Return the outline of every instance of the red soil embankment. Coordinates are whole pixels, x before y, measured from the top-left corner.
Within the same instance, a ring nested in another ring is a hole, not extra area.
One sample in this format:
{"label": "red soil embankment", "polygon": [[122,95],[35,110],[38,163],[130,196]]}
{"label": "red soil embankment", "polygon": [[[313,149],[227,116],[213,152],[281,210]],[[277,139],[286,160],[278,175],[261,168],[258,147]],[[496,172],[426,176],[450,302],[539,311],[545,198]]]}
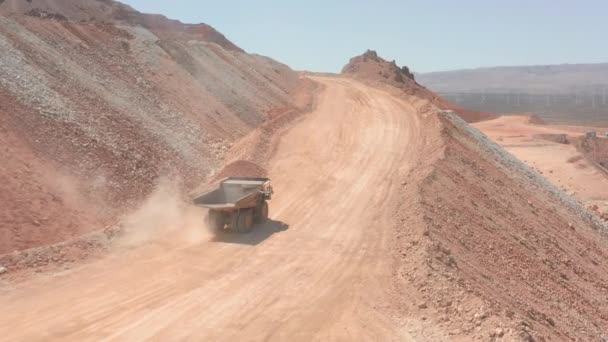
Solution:
{"label": "red soil embankment", "polygon": [[105,228],[123,214],[135,208],[150,194],[163,178],[178,179],[183,191],[199,185],[222,166],[227,153],[234,143],[272,118],[276,107],[299,112],[301,80],[297,74],[286,66],[268,58],[244,53],[205,25],[186,25],[158,16],[145,15],[112,1],[69,1],[5,1],[0,6],[0,108],[4,163],[0,175],[5,179],[3,201],[10,204],[0,209],[0,255],[59,242]]}
{"label": "red soil embankment", "polygon": [[[439,117],[442,140],[440,153],[430,154],[426,165],[427,173],[420,187],[407,196],[420,198],[415,216],[401,216],[405,226],[400,231],[401,256],[396,261],[397,272],[404,280],[401,285],[404,292],[415,291],[424,298],[424,312],[437,316],[436,323],[455,340],[465,341],[476,338],[523,340],[598,340],[608,328],[608,286],[608,267],[601,261],[608,258],[607,228],[574,200],[551,184],[541,176],[462,121],[450,115]],[[406,229],[421,223],[425,226],[423,230]]]}

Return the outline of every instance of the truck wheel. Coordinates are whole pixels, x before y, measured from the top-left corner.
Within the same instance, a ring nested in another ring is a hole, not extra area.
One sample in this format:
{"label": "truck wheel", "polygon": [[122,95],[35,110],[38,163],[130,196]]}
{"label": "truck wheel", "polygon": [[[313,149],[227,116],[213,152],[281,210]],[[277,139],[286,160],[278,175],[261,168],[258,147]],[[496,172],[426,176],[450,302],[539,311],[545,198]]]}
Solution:
{"label": "truck wheel", "polygon": [[268,219],[269,211],[269,206],[267,202],[265,200],[262,205],[261,212],[261,219],[262,221],[266,221]]}
{"label": "truck wheel", "polygon": [[246,210],[242,210],[238,215],[237,232],[240,233],[246,233],[251,232],[253,225],[253,211],[252,209],[248,209]]}
{"label": "truck wheel", "polygon": [[265,201],[255,208],[255,223],[261,223],[268,219],[268,203]]}
{"label": "truck wheel", "polygon": [[239,232],[239,212],[237,211],[233,211],[235,212],[230,213],[230,231],[235,232]]}
{"label": "truck wheel", "polygon": [[224,220],[223,215],[221,212],[210,210],[208,213],[207,222],[208,226],[213,232],[218,233],[222,231],[224,227]]}

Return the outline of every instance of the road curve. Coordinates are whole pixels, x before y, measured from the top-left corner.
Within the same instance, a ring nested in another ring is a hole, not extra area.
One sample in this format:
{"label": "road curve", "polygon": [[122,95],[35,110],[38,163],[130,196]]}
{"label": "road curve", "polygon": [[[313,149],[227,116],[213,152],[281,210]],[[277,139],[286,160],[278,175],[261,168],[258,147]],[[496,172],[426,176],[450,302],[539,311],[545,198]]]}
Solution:
{"label": "road curve", "polygon": [[390,308],[394,291],[391,270],[391,240],[393,236],[390,202],[398,195],[399,177],[416,164],[421,142],[419,120],[415,110],[407,102],[352,80],[339,78],[314,78],[325,86],[318,98],[316,109],[299,120],[282,136],[280,145],[270,164],[270,173],[276,194],[270,205],[272,220],[249,235],[220,240],[210,239],[195,244],[167,246],[155,244],[122,251],[67,273],[39,279],[0,294],[0,339],[9,341],[58,340],[224,340],[374,340],[403,339]]}

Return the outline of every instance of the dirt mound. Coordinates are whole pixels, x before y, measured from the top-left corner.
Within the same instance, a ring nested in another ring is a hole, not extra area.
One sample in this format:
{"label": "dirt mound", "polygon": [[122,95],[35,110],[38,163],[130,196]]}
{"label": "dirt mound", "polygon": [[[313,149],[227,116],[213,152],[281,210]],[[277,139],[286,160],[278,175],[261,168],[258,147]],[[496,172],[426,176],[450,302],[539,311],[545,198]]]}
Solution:
{"label": "dirt mound", "polygon": [[440,108],[454,111],[468,122],[475,122],[495,118],[496,115],[489,113],[466,109],[458,105],[454,104],[439,96],[416,82],[415,78],[407,66],[399,67],[394,60],[390,62],[378,56],[376,52],[368,49],[364,54],[352,58],[349,62],[342,70],[342,74],[361,80],[378,84],[388,84],[401,90],[406,94],[428,100]]}
{"label": "dirt mound", "polygon": [[397,272],[404,279],[400,285],[403,293],[416,292],[421,295],[424,306],[413,311],[434,315],[435,322],[455,340],[499,339],[531,341],[554,340],[599,340],[608,329],[608,307],[607,296],[608,268],[602,261],[608,257],[607,228],[574,200],[559,190],[531,169],[454,115],[440,115],[437,123],[441,129],[441,141],[421,166],[425,173],[419,187],[407,194],[408,198],[418,198],[419,207],[402,207],[399,212],[415,211],[417,215],[403,217],[398,244],[401,252],[396,262]]}
{"label": "dirt mound", "polygon": [[548,141],[555,142],[561,144],[568,144],[571,142],[570,141],[567,134],[558,134],[548,133],[546,134],[538,134],[532,135],[532,138],[545,140]]}
{"label": "dirt mound", "polygon": [[162,17],[139,14],[128,7],[112,1],[7,1],[0,4],[0,92],[3,153],[6,166],[0,169],[0,177],[7,180],[2,200],[12,204],[0,208],[0,254],[54,243],[102,228],[111,220],[136,207],[148,196],[160,178],[178,178],[185,190],[197,186],[220,167],[233,143],[284,111],[297,112],[302,104],[299,75],[286,66],[266,57],[246,54],[224,42],[206,25],[185,25]]}
{"label": "dirt mound", "polygon": [[[57,164],[52,161],[38,157],[36,151],[20,137],[28,134],[27,130],[14,130],[8,119],[12,117],[0,109],[0,157],[3,161],[0,170],[0,176],[3,180],[0,185],[0,200],[3,204],[0,208],[0,254],[20,249],[26,246],[37,246],[49,243],[57,243],[81,235],[91,227],[102,227],[107,218],[83,193],[78,191],[80,185],[77,179],[61,173]],[[6,97],[0,96],[0,102],[12,110],[15,115],[26,114],[15,107],[11,107]]]}
{"label": "dirt mound", "polygon": [[52,19],[53,18],[64,18],[65,20],[80,21],[91,20],[95,19],[100,20],[110,20],[116,11],[127,11],[134,12],[134,10],[128,6],[109,0],[86,0],[82,1],[68,0],[57,1],[47,0],[38,0],[34,1],[20,0],[5,0],[0,3],[0,14],[4,15],[23,14]]}
{"label": "dirt mound", "polygon": [[531,114],[529,114],[527,123],[532,124],[541,125],[545,125],[547,124],[546,121],[537,115]]}
{"label": "dirt mound", "polygon": [[267,177],[267,171],[258,165],[254,163],[247,161],[242,160],[238,160],[231,163],[227,165],[215,176],[214,175],[214,180],[219,180],[228,177],[238,176],[247,177]]}
{"label": "dirt mound", "polygon": [[573,139],[573,144],[582,155],[595,165],[608,174],[608,139],[604,138],[593,138],[582,136],[577,138]]}
{"label": "dirt mound", "polygon": [[182,38],[214,43],[229,51],[244,51],[230,41],[222,34],[207,24],[184,24],[176,20],[172,20],[160,15],[140,13],[129,6],[112,0],[64,0],[60,1],[44,0],[31,1],[17,0],[6,0],[0,3],[0,15],[24,15],[47,19],[78,22],[106,22],[143,27],[166,39],[177,39]]}

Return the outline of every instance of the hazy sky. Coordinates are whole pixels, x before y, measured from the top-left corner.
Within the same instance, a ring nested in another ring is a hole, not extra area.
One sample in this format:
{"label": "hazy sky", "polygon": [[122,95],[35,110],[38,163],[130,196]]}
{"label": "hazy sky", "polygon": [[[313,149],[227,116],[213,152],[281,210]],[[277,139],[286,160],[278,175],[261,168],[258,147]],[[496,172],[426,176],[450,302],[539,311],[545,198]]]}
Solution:
{"label": "hazy sky", "polygon": [[246,51],[267,55],[300,70],[327,71],[339,71],[349,58],[368,49],[375,49],[383,57],[390,60],[395,59],[399,65],[407,65],[416,72],[424,72],[484,66],[608,62],[608,0],[421,0],[417,1],[309,0],[304,1],[236,0],[122,0],[140,11],[160,14],[189,23],[203,22],[213,26]]}

